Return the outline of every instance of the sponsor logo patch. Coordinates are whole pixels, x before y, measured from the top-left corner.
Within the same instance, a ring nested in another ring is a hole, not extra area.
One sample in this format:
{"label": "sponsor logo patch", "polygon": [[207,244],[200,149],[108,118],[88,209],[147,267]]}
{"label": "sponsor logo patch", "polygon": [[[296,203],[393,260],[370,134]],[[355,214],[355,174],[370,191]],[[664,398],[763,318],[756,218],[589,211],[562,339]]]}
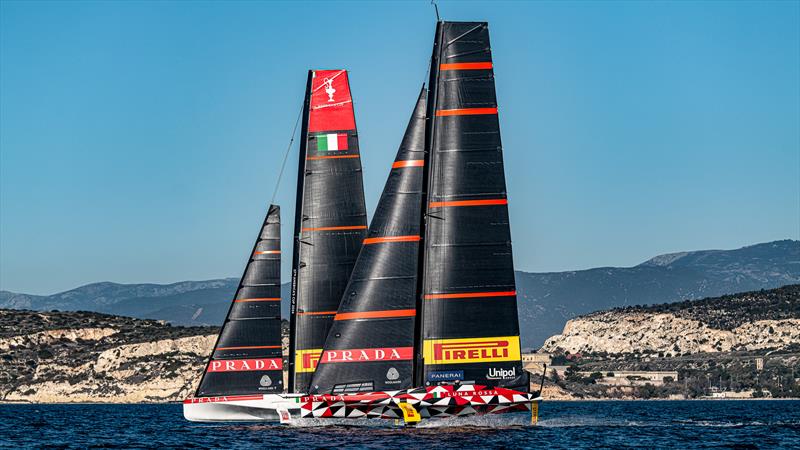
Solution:
{"label": "sponsor logo patch", "polygon": [[247,371],[270,370],[283,370],[282,358],[266,358],[264,359],[250,359],[228,360],[213,360],[209,363],[208,372],[234,372]]}
{"label": "sponsor logo patch", "polygon": [[425,340],[423,346],[423,357],[426,365],[439,364],[453,364],[483,362],[496,362],[520,360],[519,336],[507,336],[505,337],[471,338],[457,339],[447,339]]}
{"label": "sponsor logo patch", "polygon": [[386,375],[386,384],[397,384],[401,382],[400,377],[399,371],[394,367],[390,367],[387,372]]}
{"label": "sponsor logo patch", "polygon": [[304,350],[295,350],[295,372],[298,373],[314,372],[316,368],[322,353],[322,349],[308,349]]}
{"label": "sponsor logo patch", "polygon": [[272,385],[272,381],[270,377],[267,375],[263,375],[260,380],[259,382],[260,386],[264,387],[268,387]]}
{"label": "sponsor logo patch", "polygon": [[437,371],[429,372],[427,376],[427,381],[449,381],[464,380],[464,370],[452,370],[450,371]]}
{"label": "sponsor logo patch", "polygon": [[413,347],[398,347],[396,348],[374,348],[360,349],[338,350],[329,350],[324,352],[321,359],[322,363],[364,362],[377,361],[410,360],[413,356]]}
{"label": "sponsor logo patch", "polygon": [[488,370],[486,378],[492,380],[507,379],[511,379],[516,378],[516,371],[514,367],[510,369],[496,368],[492,367]]}

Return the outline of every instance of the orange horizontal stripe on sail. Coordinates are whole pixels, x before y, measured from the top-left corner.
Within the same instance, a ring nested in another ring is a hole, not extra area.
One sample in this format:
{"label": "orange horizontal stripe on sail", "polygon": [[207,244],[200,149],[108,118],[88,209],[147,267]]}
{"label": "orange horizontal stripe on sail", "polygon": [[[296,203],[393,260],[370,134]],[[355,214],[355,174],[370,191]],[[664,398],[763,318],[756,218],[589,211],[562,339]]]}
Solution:
{"label": "orange horizontal stripe on sail", "polygon": [[470,115],[495,115],[499,113],[497,107],[493,107],[489,108],[464,108],[460,109],[436,110],[436,116],[447,116]]}
{"label": "orange horizontal stripe on sail", "polygon": [[367,229],[367,226],[339,226],[337,227],[328,227],[306,228],[302,228],[301,232],[302,231],[327,231],[350,230],[354,230]]}
{"label": "orange horizontal stripe on sail", "polygon": [[363,240],[363,245],[367,245],[379,243],[392,242],[416,242],[421,240],[421,237],[417,235],[409,235],[407,236],[396,236],[386,237],[368,238]]}
{"label": "orange horizontal stripe on sail", "polygon": [[334,315],[338,312],[336,311],[320,311],[316,312],[299,312],[296,314],[302,316],[305,315]]}
{"label": "orange horizontal stripe on sail", "polygon": [[444,71],[451,70],[470,70],[493,69],[493,62],[474,62],[472,63],[462,63],[440,64],[440,70]]}
{"label": "orange horizontal stripe on sail", "polygon": [[340,313],[336,315],[334,319],[335,321],[356,319],[377,318],[407,317],[412,317],[416,315],[416,309],[404,309],[402,310],[368,311],[364,312]]}
{"label": "orange horizontal stripe on sail", "polygon": [[430,207],[460,207],[479,206],[502,205],[508,205],[508,199],[490,199],[488,200],[474,200],[454,201],[432,202],[430,203]]}
{"label": "orange horizontal stripe on sail", "polygon": [[516,291],[501,291],[497,292],[486,292],[464,293],[440,294],[428,294],[424,295],[424,299],[439,299],[462,298],[492,297],[499,297],[514,296],[517,294]]}
{"label": "orange horizontal stripe on sail", "polygon": [[225,347],[219,347],[214,350],[233,350],[256,349],[278,349],[283,348],[279,345],[277,346],[247,346]]}
{"label": "orange horizontal stripe on sail", "polygon": [[354,155],[344,155],[322,156],[315,156],[307,157],[306,160],[312,160],[333,159],[355,158],[359,158],[360,155],[356,154]]}
{"label": "orange horizontal stripe on sail", "polygon": [[277,301],[281,301],[280,297],[276,297],[278,298],[258,298],[238,299],[234,300],[234,302],[256,302]]}
{"label": "orange horizontal stripe on sail", "polygon": [[424,160],[406,160],[402,161],[395,161],[392,166],[392,168],[416,167],[420,167],[424,166]]}
{"label": "orange horizontal stripe on sail", "polygon": [[254,255],[269,254],[281,254],[281,251],[279,250],[269,250],[265,251],[257,251],[253,253]]}

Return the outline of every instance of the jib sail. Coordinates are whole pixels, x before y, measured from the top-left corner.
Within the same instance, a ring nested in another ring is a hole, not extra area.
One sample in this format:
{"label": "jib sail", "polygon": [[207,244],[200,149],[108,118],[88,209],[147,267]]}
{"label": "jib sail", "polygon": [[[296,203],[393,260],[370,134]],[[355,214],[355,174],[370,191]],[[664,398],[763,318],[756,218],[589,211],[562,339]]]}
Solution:
{"label": "jib sail", "polygon": [[281,346],[280,289],[280,266],[281,258],[280,235],[280,210],[278,205],[270,205],[266,216],[222,328],[213,352],[196,393],[198,397],[279,392],[283,391],[283,362]]}
{"label": "jib sail", "polygon": [[289,392],[306,392],[360,249],[367,230],[366,217],[358,139],[347,72],[343,70],[311,70],[308,78],[303,118],[303,137],[300,148],[293,265],[292,269],[289,372]]}
{"label": "jib sail", "polygon": [[527,373],[522,370],[516,296],[502,147],[500,137],[492,58],[487,22],[438,22],[432,59],[428,114],[430,120],[427,147],[429,151],[426,227],[424,238],[424,279],[422,289],[422,355],[424,364],[420,382],[426,385],[456,381],[528,390]]}
{"label": "jib sail", "polygon": [[412,387],[412,378],[415,330],[417,275],[425,137],[425,114],[426,92],[424,87],[418,99],[394,162],[362,248],[327,339],[311,385],[310,393],[330,393],[334,394],[404,389]]}

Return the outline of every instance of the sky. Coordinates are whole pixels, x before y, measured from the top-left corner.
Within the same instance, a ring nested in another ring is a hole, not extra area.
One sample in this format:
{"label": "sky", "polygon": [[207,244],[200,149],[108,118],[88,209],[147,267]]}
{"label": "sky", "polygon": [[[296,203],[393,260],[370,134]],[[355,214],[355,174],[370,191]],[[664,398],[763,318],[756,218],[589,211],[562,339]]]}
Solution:
{"label": "sky", "polygon": [[[367,206],[373,212],[428,66],[435,23],[434,12],[427,0],[400,2],[30,2],[0,2],[0,289],[47,295],[97,281],[165,283],[240,276],[267,208],[302,100],[308,68],[348,68],[362,152]],[[632,266],[660,253],[716,248],[729,249],[771,240],[800,238],[800,2],[438,2],[444,20],[486,20],[490,24],[516,269],[537,272],[575,270],[601,266]],[[275,200],[282,205],[284,247],[290,248],[297,158],[295,143]]]}

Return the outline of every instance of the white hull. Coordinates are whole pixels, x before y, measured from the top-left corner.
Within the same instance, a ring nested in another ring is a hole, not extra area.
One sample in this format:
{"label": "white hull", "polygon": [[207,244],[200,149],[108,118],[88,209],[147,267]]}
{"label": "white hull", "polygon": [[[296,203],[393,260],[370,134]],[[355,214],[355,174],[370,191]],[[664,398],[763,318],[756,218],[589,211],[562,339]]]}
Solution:
{"label": "white hull", "polygon": [[304,394],[267,394],[263,395],[210,397],[206,398],[193,398],[185,400],[183,406],[184,417],[189,421],[200,422],[252,422],[256,421],[283,422],[300,417],[300,405],[299,400]]}

